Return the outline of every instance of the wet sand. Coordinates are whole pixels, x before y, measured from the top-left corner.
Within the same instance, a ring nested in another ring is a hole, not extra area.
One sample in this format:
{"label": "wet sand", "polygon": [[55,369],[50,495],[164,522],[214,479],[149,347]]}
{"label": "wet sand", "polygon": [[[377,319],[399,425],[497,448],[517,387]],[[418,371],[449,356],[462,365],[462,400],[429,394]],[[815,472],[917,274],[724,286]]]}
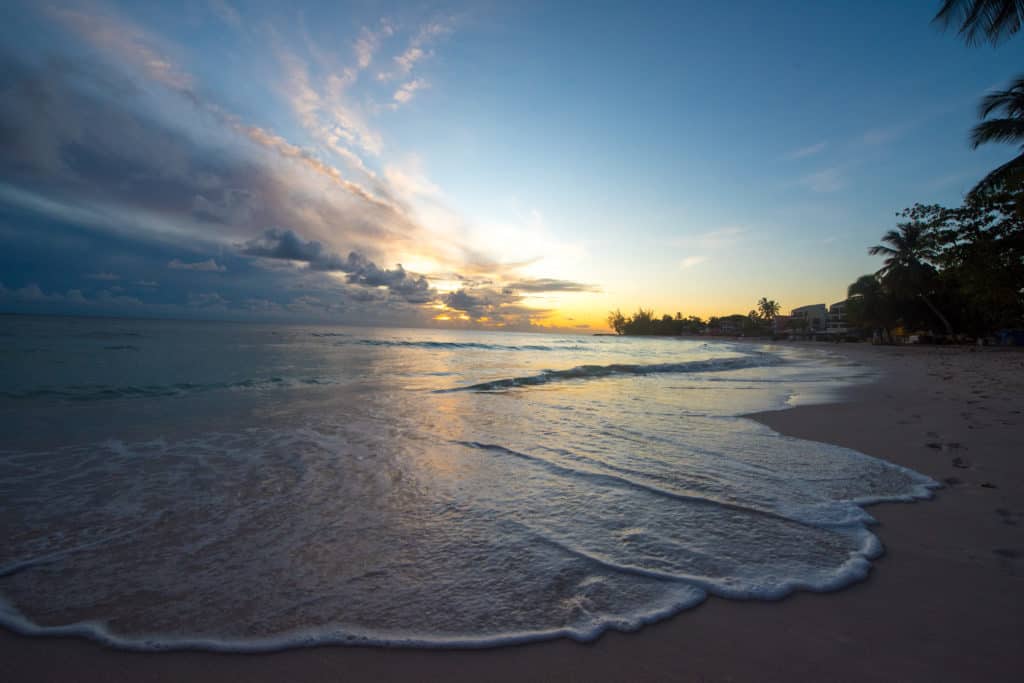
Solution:
{"label": "wet sand", "polygon": [[118,652],[84,640],[27,638],[0,631],[0,681],[339,681],[367,680],[472,681],[566,680],[845,681],[1008,681],[1024,679],[1024,372],[1024,354],[1020,350],[841,346],[827,348],[883,371],[880,382],[847,390],[844,402],[757,414],[754,418],[785,434],[847,446],[915,469],[945,484],[932,501],[870,507],[880,524],[876,529],[886,548],[867,581],[831,594],[799,593],[778,602],[738,602],[713,598],[697,608],[632,634],[611,633],[588,645],[564,640],[480,651],[442,651],[323,647],[254,656],[189,652],[154,654]]}

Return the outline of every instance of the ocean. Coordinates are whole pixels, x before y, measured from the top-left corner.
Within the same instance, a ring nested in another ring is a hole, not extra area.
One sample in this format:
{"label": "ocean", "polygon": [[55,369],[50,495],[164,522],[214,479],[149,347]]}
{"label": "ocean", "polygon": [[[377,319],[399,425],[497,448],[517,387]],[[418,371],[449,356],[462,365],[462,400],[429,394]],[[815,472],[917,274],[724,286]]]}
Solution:
{"label": "ocean", "polygon": [[329,643],[422,647],[480,647],[557,637],[591,640],[610,628],[627,631],[695,606],[711,595],[734,599],[777,599],[797,590],[830,591],[864,579],[882,548],[864,504],[925,498],[936,483],[917,473],[845,448],[783,436],[743,415],[834,398],[845,385],[872,380],[871,370],[833,357],[823,345],[791,346],[713,340],[169,321],[2,316],[0,331],[0,625],[24,634],[80,634],[121,648],[256,651]]}

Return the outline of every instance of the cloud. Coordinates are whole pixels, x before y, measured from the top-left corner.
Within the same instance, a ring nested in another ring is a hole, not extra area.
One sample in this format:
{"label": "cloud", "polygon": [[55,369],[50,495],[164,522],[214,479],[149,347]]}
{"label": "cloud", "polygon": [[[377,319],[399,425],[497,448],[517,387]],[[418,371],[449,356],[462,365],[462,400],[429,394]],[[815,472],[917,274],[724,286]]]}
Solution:
{"label": "cloud", "polygon": [[[355,322],[413,323],[427,319],[444,305],[424,271],[463,273],[459,285],[506,321],[530,321],[544,313],[521,304],[521,298],[533,293],[592,291],[589,285],[552,278],[525,280],[516,269],[552,249],[514,229],[507,240],[530,253],[505,254],[507,263],[490,256],[496,244],[481,238],[454,212],[440,220],[442,193],[416,163],[406,165],[367,120],[381,109],[351,89],[364,69],[395,65],[386,39],[395,33],[388,22],[371,23],[341,47],[349,64],[334,64],[332,55],[295,42],[281,44],[309,58],[308,63],[286,49],[279,55],[268,27],[262,45],[279,57],[281,92],[268,92],[277,108],[308,131],[293,139],[227,109],[225,103],[239,100],[184,67],[196,61],[192,45],[172,43],[158,26],[150,31],[114,14],[105,4],[96,12],[58,6],[25,17],[43,38],[0,53],[0,157],[0,253],[0,270],[23,301],[61,301],[64,305],[147,306],[152,314],[176,315],[219,306],[241,313],[284,315],[299,308],[327,310]],[[451,25],[447,20],[421,25],[407,45],[396,44],[410,71],[388,87],[372,81],[362,84],[386,95],[401,91],[412,97],[428,83],[415,73]],[[202,17],[208,24],[240,27],[251,18],[236,11],[238,3],[208,0]],[[190,291],[203,273],[217,273],[217,299]],[[224,48],[232,60],[258,34],[254,29]],[[60,268],[70,262],[88,264],[81,268]],[[418,264],[410,273],[400,263]],[[260,258],[246,250],[264,249]],[[377,162],[385,151],[393,158]]]}
{"label": "cloud", "polygon": [[320,242],[312,240],[306,242],[291,230],[282,230],[272,229],[266,231],[261,238],[246,242],[241,248],[242,253],[255,257],[303,262],[312,270],[327,271],[343,271],[344,263],[339,255],[326,251]]}
{"label": "cloud", "polygon": [[107,272],[97,272],[95,273],[90,273],[85,275],[86,278],[95,280],[108,281],[115,281],[121,279],[119,275],[113,273]]}
{"label": "cloud", "polygon": [[209,308],[226,309],[230,301],[220,294],[215,292],[193,294],[189,292],[188,305],[199,308]]}
{"label": "cloud", "polygon": [[102,51],[116,55],[120,61],[140,69],[151,79],[179,92],[192,92],[193,82],[191,76],[180,70],[152,46],[157,40],[135,25],[99,13],[78,11],[73,9],[51,7],[47,10],[59,21]]}
{"label": "cloud", "polygon": [[204,261],[188,263],[176,258],[167,263],[168,269],[179,270],[199,271],[208,272],[224,272],[228,269],[222,265],[218,265],[213,258]]}
{"label": "cloud", "polygon": [[416,32],[403,52],[392,58],[396,67],[395,71],[378,73],[377,78],[383,81],[393,80],[407,76],[419,62],[432,56],[434,52],[427,47],[439,38],[451,32],[452,26],[450,21],[433,21],[425,24]]}
{"label": "cloud", "polygon": [[803,177],[799,182],[814,192],[823,193],[829,193],[837,191],[845,187],[846,183],[841,169],[834,167],[830,167]]}
{"label": "cloud", "polygon": [[785,158],[792,160],[800,159],[812,156],[820,153],[827,147],[827,143],[823,141],[812,145],[794,150],[786,154]]}
{"label": "cloud", "polygon": [[374,55],[378,49],[382,40],[393,35],[394,29],[388,20],[382,19],[380,23],[380,29],[376,31],[363,27],[358,38],[355,43],[354,48],[357,58],[357,64],[359,69],[365,69],[371,64]]}
{"label": "cloud", "polygon": [[684,258],[680,263],[680,269],[688,269],[698,265],[707,261],[708,257],[704,255],[695,255]]}
{"label": "cloud", "polygon": [[330,272],[344,272],[349,283],[366,287],[382,287],[410,303],[426,303],[435,300],[435,294],[425,277],[407,272],[400,264],[394,269],[382,269],[363,255],[353,251],[343,260],[338,254],[330,252],[318,241],[306,241],[292,231],[271,229],[265,232],[262,238],[245,242],[240,249],[243,254],[262,258],[286,260],[304,263],[312,270]]}
{"label": "cloud", "polygon": [[393,99],[400,104],[404,104],[412,99],[416,91],[429,87],[426,81],[422,77],[402,84],[394,94]]}
{"label": "cloud", "polygon": [[534,308],[520,304],[522,297],[518,292],[508,289],[479,288],[475,289],[462,288],[442,295],[440,299],[446,308],[462,315],[472,321],[485,321],[491,324],[506,327],[528,328],[535,325],[550,313],[549,309]]}
{"label": "cloud", "polygon": [[233,28],[239,28],[241,25],[241,18],[237,10],[226,0],[207,0],[211,11],[215,15],[222,21]]}
{"label": "cloud", "polygon": [[509,283],[504,287],[510,290],[534,293],[559,292],[601,292],[600,288],[594,285],[580,283],[571,281],[548,278],[534,278]]}
{"label": "cloud", "polygon": [[864,144],[874,146],[888,143],[895,140],[904,134],[911,126],[907,124],[902,124],[883,127],[878,127],[870,129],[864,132],[861,139]]}
{"label": "cloud", "polygon": [[[1,136],[0,183],[9,183],[0,194],[17,196],[23,206],[127,233],[174,235],[233,243],[243,233],[258,234],[269,225],[289,225],[313,235],[329,235],[343,245],[366,253],[381,250],[397,240],[412,240],[421,228],[401,207],[353,187],[349,195],[329,192],[318,178],[345,185],[341,173],[273,133],[235,121],[210,142],[208,123],[198,132],[166,127],[147,116],[151,101],[141,93],[131,94],[125,82],[86,63],[74,64],[54,62],[35,68],[0,59],[0,86],[11,94],[0,103],[0,130],[12,132]],[[280,160],[298,160],[312,175],[283,167]],[[222,233],[202,224],[213,222],[234,228]],[[186,101],[181,118],[187,119],[194,105]]]}
{"label": "cloud", "polygon": [[116,294],[110,290],[101,290],[92,298],[85,297],[80,289],[70,289],[63,293],[57,291],[45,292],[37,283],[33,282],[18,289],[8,289],[0,282],[0,299],[32,304],[62,304],[100,306],[111,307],[138,306],[142,303],[138,298]]}
{"label": "cloud", "polygon": [[420,197],[437,197],[440,193],[440,188],[429,179],[423,169],[422,161],[418,156],[412,155],[401,163],[390,164],[384,168],[384,176],[397,194],[402,198],[409,199]]}

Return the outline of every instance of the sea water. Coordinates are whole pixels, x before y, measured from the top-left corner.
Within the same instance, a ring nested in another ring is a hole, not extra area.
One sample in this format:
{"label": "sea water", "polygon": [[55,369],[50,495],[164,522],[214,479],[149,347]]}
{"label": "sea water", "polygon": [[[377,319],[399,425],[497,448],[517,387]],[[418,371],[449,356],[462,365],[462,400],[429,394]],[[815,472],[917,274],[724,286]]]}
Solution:
{"label": "sea water", "polygon": [[28,634],[81,634],[124,648],[260,650],[324,643],[473,647],[563,636],[588,641],[608,629],[630,630],[691,607],[712,595],[738,599],[778,599],[796,590],[829,591],[863,579],[881,548],[863,504],[926,497],[935,483],[920,474],[845,448],[786,437],[742,415],[801,402],[831,400],[843,385],[870,380],[871,370],[833,357],[820,347],[798,348],[714,340],[7,316],[0,326],[0,624]]}

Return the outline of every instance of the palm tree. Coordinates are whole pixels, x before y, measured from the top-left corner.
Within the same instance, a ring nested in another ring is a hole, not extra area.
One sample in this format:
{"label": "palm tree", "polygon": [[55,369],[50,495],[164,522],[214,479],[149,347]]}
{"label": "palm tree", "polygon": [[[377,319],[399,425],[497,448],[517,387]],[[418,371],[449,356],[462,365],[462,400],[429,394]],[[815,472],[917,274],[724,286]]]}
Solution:
{"label": "palm tree", "polygon": [[[1014,81],[1008,89],[992,92],[982,100],[979,110],[979,117],[984,120],[974,127],[971,134],[971,144],[975,149],[984,144],[993,143],[1011,143],[1021,145],[1021,152],[1015,158],[992,171],[973,188],[970,194],[975,196],[1001,189],[1017,189],[1024,185],[1024,75]],[[1003,113],[1003,118],[987,118],[994,113]]]}
{"label": "palm tree", "polygon": [[873,274],[861,275],[856,281],[848,286],[847,295],[847,315],[849,320],[858,327],[881,331],[880,337],[883,342],[887,342],[891,339],[889,329],[893,321],[886,294],[877,275]]}
{"label": "palm tree", "polygon": [[909,291],[918,296],[942,323],[947,334],[952,336],[953,330],[948,320],[925,293],[925,280],[936,271],[932,264],[938,256],[935,240],[928,227],[920,223],[914,221],[900,224],[897,230],[890,230],[881,238],[883,243],[869,248],[869,254],[885,256],[882,268],[877,271],[876,276],[893,291]]}
{"label": "palm tree", "polygon": [[765,320],[772,321],[778,314],[781,308],[779,302],[762,297],[757,304],[759,313]]}
{"label": "palm tree", "polygon": [[975,45],[986,40],[994,45],[1018,32],[1024,18],[1024,0],[942,0],[942,5],[932,21],[944,27],[958,26],[957,32],[968,45]]}

